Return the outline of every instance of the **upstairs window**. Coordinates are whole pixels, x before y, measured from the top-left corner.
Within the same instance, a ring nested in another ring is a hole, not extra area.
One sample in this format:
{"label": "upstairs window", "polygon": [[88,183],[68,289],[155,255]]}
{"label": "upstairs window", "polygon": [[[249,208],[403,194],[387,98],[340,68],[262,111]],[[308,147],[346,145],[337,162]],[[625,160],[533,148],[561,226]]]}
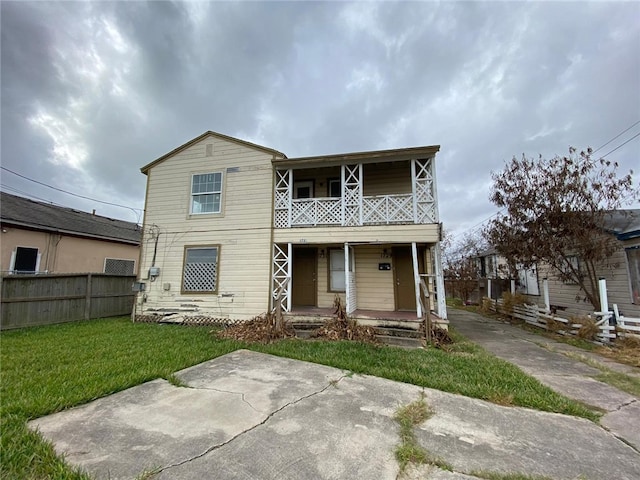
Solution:
{"label": "upstairs window", "polygon": [[197,174],[192,176],[191,197],[191,213],[194,214],[220,213],[221,209],[222,185],[222,172],[215,172],[217,173]]}
{"label": "upstairs window", "polygon": [[194,293],[213,293],[217,292],[217,274],[219,255],[219,247],[185,247],[185,251],[183,277],[182,291]]}

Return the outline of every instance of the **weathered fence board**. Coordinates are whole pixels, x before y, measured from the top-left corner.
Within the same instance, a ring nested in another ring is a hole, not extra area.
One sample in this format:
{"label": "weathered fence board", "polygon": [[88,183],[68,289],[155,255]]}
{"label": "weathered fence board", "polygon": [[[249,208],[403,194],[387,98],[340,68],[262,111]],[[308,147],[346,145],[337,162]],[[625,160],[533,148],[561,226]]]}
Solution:
{"label": "weathered fence board", "polygon": [[131,288],[136,276],[121,276],[95,273],[89,274],[14,275],[1,277],[1,304],[0,329],[4,330],[43,325],[130,314],[135,296]]}
{"label": "weathered fence board", "polygon": [[[572,323],[570,319],[565,318],[545,312],[544,309],[534,304],[513,305],[511,311],[507,312],[503,305],[503,301],[500,299],[490,302],[491,309],[496,312],[511,316],[522,320],[529,324],[565,335],[578,335],[578,331],[584,326],[579,323]],[[594,312],[595,320],[599,330],[596,336],[598,342],[607,343],[615,339],[619,336],[627,335],[636,337],[640,336],[640,319],[623,317],[623,316],[616,317],[615,313],[610,313]],[[612,319],[616,319],[616,325],[609,324]],[[558,328],[558,324],[563,326]]]}

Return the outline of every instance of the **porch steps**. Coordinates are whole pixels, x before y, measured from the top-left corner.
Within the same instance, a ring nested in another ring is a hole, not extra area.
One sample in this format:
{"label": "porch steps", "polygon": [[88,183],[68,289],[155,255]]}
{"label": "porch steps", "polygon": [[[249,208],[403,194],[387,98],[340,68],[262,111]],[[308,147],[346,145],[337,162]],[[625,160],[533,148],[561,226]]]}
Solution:
{"label": "porch steps", "polygon": [[[420,334],[417,330],[410,328],[405,328],[389,327],[377,325],[375,328],[377,339],[383,344],[391,346],[395,346],[409,348],[420,348],[422,345]],[[296,337],[305,339],[310,338],[314,330],[322,326],[324,322],[312,322],[306,321],[304,322],[291,322],[290,324],[296,333]]]}

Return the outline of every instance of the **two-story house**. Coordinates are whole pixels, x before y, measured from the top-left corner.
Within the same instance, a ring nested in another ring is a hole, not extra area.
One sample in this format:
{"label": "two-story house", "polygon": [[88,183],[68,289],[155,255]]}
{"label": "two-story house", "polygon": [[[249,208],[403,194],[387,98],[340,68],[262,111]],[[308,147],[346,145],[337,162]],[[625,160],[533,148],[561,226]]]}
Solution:
{"label": "two-story house", "polygon": [[147,179],[147,186],[140,275],[143,286],[136,305],[136,315],[193,316],[235,320],[248,319],[273,309],[277,299],[288,313],[330,315],[335,296],[340,295],[349,313],[357,318],[415,320],[424,314],[420,283],[428,284],[431,309],[446,324],[446,308],[439,248],[440,231],[435,176],[435,158],[440,146],[434,146],[298,158],[290,158],[278,151],[209,131],[141,168]]}

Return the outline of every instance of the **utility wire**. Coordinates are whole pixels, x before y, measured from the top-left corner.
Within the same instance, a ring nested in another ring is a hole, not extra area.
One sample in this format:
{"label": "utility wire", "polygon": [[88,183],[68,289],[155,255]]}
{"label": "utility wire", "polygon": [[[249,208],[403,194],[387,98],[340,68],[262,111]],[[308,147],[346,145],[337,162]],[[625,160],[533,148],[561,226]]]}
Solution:
{"label": "utility wire", "polygon": [[35,183],[52,189],[66,194],[85,199],[108,205],[124,208],[128,209],[132,211],[136,214],[139,223],[140,216],[138,212],[142,213],[142,209],[136,209],[131,207],[110,202],[108,202],[85,196],[67,191],[47,184],[30,178],[9,169],[3,166],[0,166],[1,169],[22,178]]}
{"label": "utility wire", "polygon": [[601,157],[602,158],[604,158],[611,153],[615,152],[617,150],[637,137],[640,136],[640,132],[638,133],[623,143],[617,146],[617,147],[610,151],[606,154]]}
{"label": "utility wire", "polygon": [[640,120],[639,120],[610,140],[596,149],[591,153],[594,153],[598,151],[615,140],[628,131],[640,123]]}

